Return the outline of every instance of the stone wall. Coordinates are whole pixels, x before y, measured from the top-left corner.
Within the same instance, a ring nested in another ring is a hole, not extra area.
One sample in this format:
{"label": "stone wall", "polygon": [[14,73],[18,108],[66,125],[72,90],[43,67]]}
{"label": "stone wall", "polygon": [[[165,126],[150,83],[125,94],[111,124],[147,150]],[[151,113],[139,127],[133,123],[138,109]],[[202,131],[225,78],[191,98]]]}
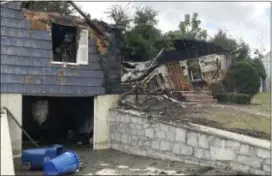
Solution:
{"label": "stone wall", "polygon": [[159,158],[179,161],[206,166],[210,166],[224,169],[229,168],[247,173],[260,174],[270,174],[270,141],[262,140],[224,131],[193,124],[178,126],[155,120],[151,120],[146,114],[140,112],[117,109],[112,109],[110,112],[110,138],[111,148],[133,154]]}

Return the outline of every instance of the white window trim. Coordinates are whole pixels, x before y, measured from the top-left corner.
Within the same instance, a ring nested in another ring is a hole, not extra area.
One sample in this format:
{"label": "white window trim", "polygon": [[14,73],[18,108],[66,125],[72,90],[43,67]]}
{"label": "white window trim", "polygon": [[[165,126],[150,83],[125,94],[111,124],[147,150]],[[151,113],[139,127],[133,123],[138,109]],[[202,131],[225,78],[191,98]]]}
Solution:
{"label": "white window trim", "polygon": [[81,64],[71,62],[67,62],[55,61],[51,61],[51,64],[55,64],[64,65],[79,65]]}

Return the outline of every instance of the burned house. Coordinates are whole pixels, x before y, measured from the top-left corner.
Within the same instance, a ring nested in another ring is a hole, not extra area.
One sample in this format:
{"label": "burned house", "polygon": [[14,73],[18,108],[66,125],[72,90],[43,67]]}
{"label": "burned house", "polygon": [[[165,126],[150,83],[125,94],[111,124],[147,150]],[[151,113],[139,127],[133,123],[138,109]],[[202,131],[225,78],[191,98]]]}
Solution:
{"label": "burned house", "polygon": [[122,62],[122,81],[123,87],[128,88],[137,83],[137,82],[141,82],[145,90],[150,93],[158,90],[183,91],[183,92],[190,91],[208,91],[208,84],[222,80],[231,62],[231,58],[228,51],[221,47],[208,42],[192,40],[174,40],[173,43],[175,50],[173,51],[166,51],[163,49],[152,61],[134,63],[132,62]]}
{"label": "burned house", "polygon": [[[35,141],[53,142],[58,142],[67,137],[69,130],[71,135],[74,133],[93,133],[94,148],[102,148],[108,145],[105,141],[107,137],[107,128],[102,127],[106,122],[105,117],[108,109],[117,99],[117,95],[121,90],[120,79],[121,73],[120,64],[119,41],[119,29],[100,21],[92,21],[88,19],[75,16],[62,16],[58,13],[40,12],[27,10],[22,7],[20,2],[11,2],[1,3],[1,106],[6,107]],[[10,126],[13,150],[19,155],[22,144],[22,139],[27,140],[22,134],[21,129],[12,122]],[[96,128],[96,124],[101,125]]]}

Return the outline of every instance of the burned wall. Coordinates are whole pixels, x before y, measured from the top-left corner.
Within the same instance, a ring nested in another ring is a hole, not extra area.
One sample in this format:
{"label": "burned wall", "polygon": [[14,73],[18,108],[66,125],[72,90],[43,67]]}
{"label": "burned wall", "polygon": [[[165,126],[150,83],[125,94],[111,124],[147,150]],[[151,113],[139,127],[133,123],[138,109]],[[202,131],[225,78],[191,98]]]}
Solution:
{"label": "burned wall", "polygon": [[[114,41],[113,48],[114,48],[107,56],[103,56],[105,61],[109,58],[106,68],[103,68],[101,61],[102,56],[98,50],[97,39],[96,37],[90,37],[88,43],[88,65],[75,65],[53,64],[52,43],[52,38],[49,31],[44,28],[38,28],[36,23],[25,19],[23,11],[12,2],[1,6],[1,93],[11,93],[55,95],[87,96],[91,96],[108,93],[112,93],[114,91],[106,91],[106,84],[110,87],[116,87],[115,92],[120,86],[120,70],[115,66],[110,66],[110,61],[115,61],[116,65],[120,65],[118,53],[120,52]],[[105,70],[108,70],[110,77],[106,79]]]}

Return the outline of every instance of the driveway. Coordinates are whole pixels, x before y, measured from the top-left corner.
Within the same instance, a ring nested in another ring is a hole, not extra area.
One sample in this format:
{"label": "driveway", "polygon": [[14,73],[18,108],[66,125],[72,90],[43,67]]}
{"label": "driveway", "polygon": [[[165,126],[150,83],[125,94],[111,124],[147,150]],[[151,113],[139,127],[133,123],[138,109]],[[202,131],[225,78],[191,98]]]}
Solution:
{"label": "driveway", "polygon": [[[93,151],[88,148],[80,148],[73,149],[77,152],[84,164],[82,169],[74,175],[201,175],[205,174],[210,175],[225,175],[227,174],[236,176],[237,172],[228,170],[219,170],[208,167],[203,167],[191,164],[188,164],[180,162],[171,161],[145,157],[141,156],[132,155],[120,152],[112,149],[99,151]],[[42,172],[38,171],[29,171],[25,170],[19,166],[19,160],[16,160],[15,163],[16,175],[42,175]]]}

